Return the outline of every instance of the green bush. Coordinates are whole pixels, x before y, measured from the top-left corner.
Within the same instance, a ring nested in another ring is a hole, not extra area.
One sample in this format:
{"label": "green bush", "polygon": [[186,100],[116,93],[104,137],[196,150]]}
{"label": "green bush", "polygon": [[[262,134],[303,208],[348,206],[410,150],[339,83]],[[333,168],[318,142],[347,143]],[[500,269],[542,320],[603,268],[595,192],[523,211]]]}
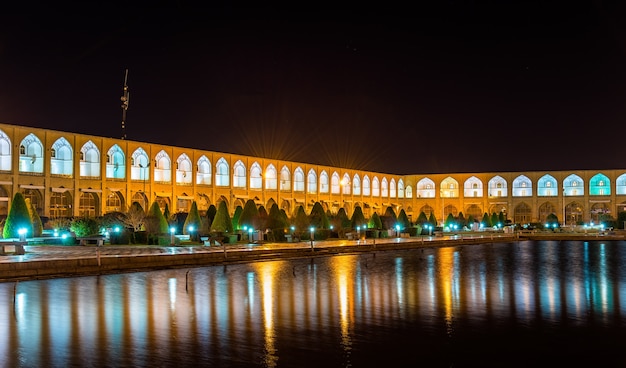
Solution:
{"label": "green bush", "polygon": [[78,237],[88,236],[93,235],[99,234],[99,230],[100,230],[98,221],[96,219],[87,217],[79,217],[71,220],[70,229]]}
{"label": "green bush", "polygon": [[26,229],[27,233],[27,236],[32,236],[33,233],[32,222],[26,202],[23,196],[19,191],[14,196],[10,209],[3,228],[3,238],[19,238],[19,229]]}

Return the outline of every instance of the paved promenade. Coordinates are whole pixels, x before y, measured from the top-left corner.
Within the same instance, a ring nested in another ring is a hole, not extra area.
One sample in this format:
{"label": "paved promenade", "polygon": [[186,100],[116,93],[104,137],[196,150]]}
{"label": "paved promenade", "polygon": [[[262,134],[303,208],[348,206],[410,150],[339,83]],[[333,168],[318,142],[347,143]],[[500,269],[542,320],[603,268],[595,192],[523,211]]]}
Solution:
{"label": "paved promenade", "polygon": [[[0,282],[9,281],[138,271],[143,270],[183,267],[195,267],[286,258],[334,255],[339,254],[416,248],[423,247],[456,246],[489,242],[505,242],[532,239],[532,235],[520,238],[520,234],[488,233],[483,235],[430,237],[393,238],[358,240],[337,239],[311,242],[305,241],[290,243],[240,243],[222,246],[189,245],[181,246],[109,245],[100,246],[58,245],[25,246],[25,255],[14,255],[9,245],[6,255],[0,255]],[[597,236],[584,236],[585,239],[596,240]],[[562,235],[563,239],[572,239],[573,235]],[[617,240],[609,237],[601,237],[607,240]],[[625,239],[620,235],[619,240]]]}

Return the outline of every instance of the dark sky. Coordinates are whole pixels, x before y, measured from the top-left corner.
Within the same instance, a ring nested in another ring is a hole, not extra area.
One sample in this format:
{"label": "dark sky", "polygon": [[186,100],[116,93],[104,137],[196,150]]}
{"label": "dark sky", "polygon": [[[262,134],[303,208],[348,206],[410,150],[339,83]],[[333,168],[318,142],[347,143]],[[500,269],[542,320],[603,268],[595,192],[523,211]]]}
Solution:
{"label": "dark sky", "polygon": [[126,121],[127,139],[397,174],[455,172],[527,171],[626,168],[626,7],[620,2],[449,1],[414,3],[414,8],[297,8],[240,8],[210,5],[199,7],[175,0],[166,6],[86,5],[79,7],[25,3],[28,9],[3,11],[0,18],[0,122],[112,137],[122,137],[120,100],[126,68],[131,98]]}

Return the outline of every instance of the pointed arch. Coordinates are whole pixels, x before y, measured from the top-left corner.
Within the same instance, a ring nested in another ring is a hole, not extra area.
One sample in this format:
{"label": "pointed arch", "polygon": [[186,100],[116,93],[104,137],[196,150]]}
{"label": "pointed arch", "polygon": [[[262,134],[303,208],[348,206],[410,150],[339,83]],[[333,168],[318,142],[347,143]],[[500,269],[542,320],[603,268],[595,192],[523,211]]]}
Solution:
{"label": "pointed arch", "polygon": [[370,196],[371,194],[371,183],[368,175],[365,175],[363,179],[363,185],[362,183],[363,191],[363,195],[366,196]]}
{"label": "pointed arch", "polygon": [[35,173],[43,173],[43,146],[39,138],[31,132],[21,141],[19,149],[20,150],[19,169],[20,172]]}
{"label": "pointed arch", "polygon": [[353,195],[361,195],[361,182],[360,177],[358,174],[354,174],[353,178],[352,179],[352,191]]}
{"label": "pointed arch", "polygon": [[483,185],[482,181],[475,176],[470,176],[464,183],[464,197],[483,197]]}
{"label": "pointed arch", "polygon": [[563,190],[564,196],[581,196],[585,194],[584,187],[584,182],[581,177],[575,174],[568,175],[563,181]]}
{"label": "pointed arch", "polygon": [[512,181],[512,196],[517,197],[528,197],[533,195],[532,182],[526,175],[520,175]]}
{"label": "pointed arch", "polygon": [[176,184],[192,184],[192,163],[190,159],[187,154],[183,153],[178,156],[177,160],[176,171]]}
{"label": "pointed arch", "polygon": [[488,181],[488,197],[493,198],[508,197],[508,189],[506,180],[502,176],[496,175]]}
{"label": "pointed arch", "polygon": [[11,141],[7,134],[4,131],[0,130],[0,171],[8,171],[12,170],[12,146]]}
{"label": "pointed arch", "polygon": [[225,158],[221,157],[216,164],[216,181],[215,186],[229,186],[230,180],[229,165]]}
{"label": "pointed arch", "polygon": [[538,179],[537,186],[537,196],[541,197],[542,196],[558,196],[558,187],[557,180],[551,175],[547,174]]}
{"label": "pointed arch", "polygon": [[119,179],[124,179],[126,176],[126,160],[124,152],[119,145],[115,144],[109,148],[107,152],[106,173],[106,178]]}
{"label": "pointed arch", "polygon": [[250,184],[249,188],[252,189],[262,189],[262,169],[259,163],[255,161],[251,166],[250,169]]}
{"label": "pointed arch", "polygon": [[299,192],[304,192],[305,190],[304,186],[305,186],[304,172],[302,168],[301,167],[297,167],[294,172],[294,191]]}
{"label": "pointed arch", "polygon": [[196,180],[196,184],[201,185],[211,185],[212,171],[211,163],[209,159],[204,155],[203,155],[198,159],[197,163]]}
{"label": "pointed arch", "polygon": [[340,194],[340,178],[338,173],[334,171],[331,177],[331,194]]}
{"label": "pointed arch", "polygon": [[69,142],[63,137],[59,137],[52,145],[50,153],[50,175],[73,176],[73,149]]}
{"label": "pointed arch", "polygon": [[317,177],[316,173],[314,169],[310,169],[307,176],[307,191],[309,194],[313,194],[317,193]]}
{"label": "pointed arch", "polygon": [[100,152],[97,146],[90,140],[81,147],[80,154],[79,177],[100,177]]}
{"label": "pointed arch", "polygon": [[237,160],[233,166],[233,187],[241,188],[245,188],[246,186],[246,168],[244,164],[241,160]]}
{"label": "pointed arch", "polygon": [[416,185],[416,192],[417,198],[435,198],[435,182],[431,179],[426,177],[418,181]]}
{"label": "pointed arch", "polygon": [[291,173],[288,167],[286,165],[281,168],[280,177],[280,190],[283,191],[290,191],[291,189]]}
{"label": "pointed arch", "polygon": [[320,173],[320,193],[329,193],[329,190],[330,186],[328,173],[324,170]]}
{"label": "pointed arch", "polygon": [[[150,179],[149,170],[149,160],[148,156],[146,152],[143,148],[139,147],[132,153],[131,159],[131,180],[140,180],[145,181]],[[140,204],[144,204],[140,202]]]}
{"label": "pointed arch", "polygon": [[276,167],[272,164],[270,164],[266,166],[264,178],[265,178],[265,189],[270,190],[276,190],[277,188],[277,171]]}
{"label": "pointed arch", "polygon": [[163,150],[160,150],[155,157],[154,180],[158,182],[167,183],[171,183],[172,164],[171,159],[167,153]]}
{"label": "pointed arch", "polygon": [[610,181],[608,177],[602,173],[598,173],[592,177],[589,181],[589,196],[606,196],[611,194],[611,190]]}

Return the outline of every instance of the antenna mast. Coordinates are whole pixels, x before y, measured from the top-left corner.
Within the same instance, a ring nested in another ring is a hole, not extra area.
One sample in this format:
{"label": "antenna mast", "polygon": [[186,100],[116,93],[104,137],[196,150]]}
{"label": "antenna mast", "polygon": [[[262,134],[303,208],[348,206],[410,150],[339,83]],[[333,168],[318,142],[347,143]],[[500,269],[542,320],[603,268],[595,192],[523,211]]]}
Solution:
{"label": "antenna mast", "polygon": [[122,113],[122,121],[121,125],[122,129],[122,135],[121,139],[126,139],[125,123],[126,121],[126,112],[128,108],[129,104],[129,92],[127,83],[128,73],[128,69],[126,69],[125,72],[124,82],[123,89],[123,94],[121,98],[122,104],[121,103]]}

